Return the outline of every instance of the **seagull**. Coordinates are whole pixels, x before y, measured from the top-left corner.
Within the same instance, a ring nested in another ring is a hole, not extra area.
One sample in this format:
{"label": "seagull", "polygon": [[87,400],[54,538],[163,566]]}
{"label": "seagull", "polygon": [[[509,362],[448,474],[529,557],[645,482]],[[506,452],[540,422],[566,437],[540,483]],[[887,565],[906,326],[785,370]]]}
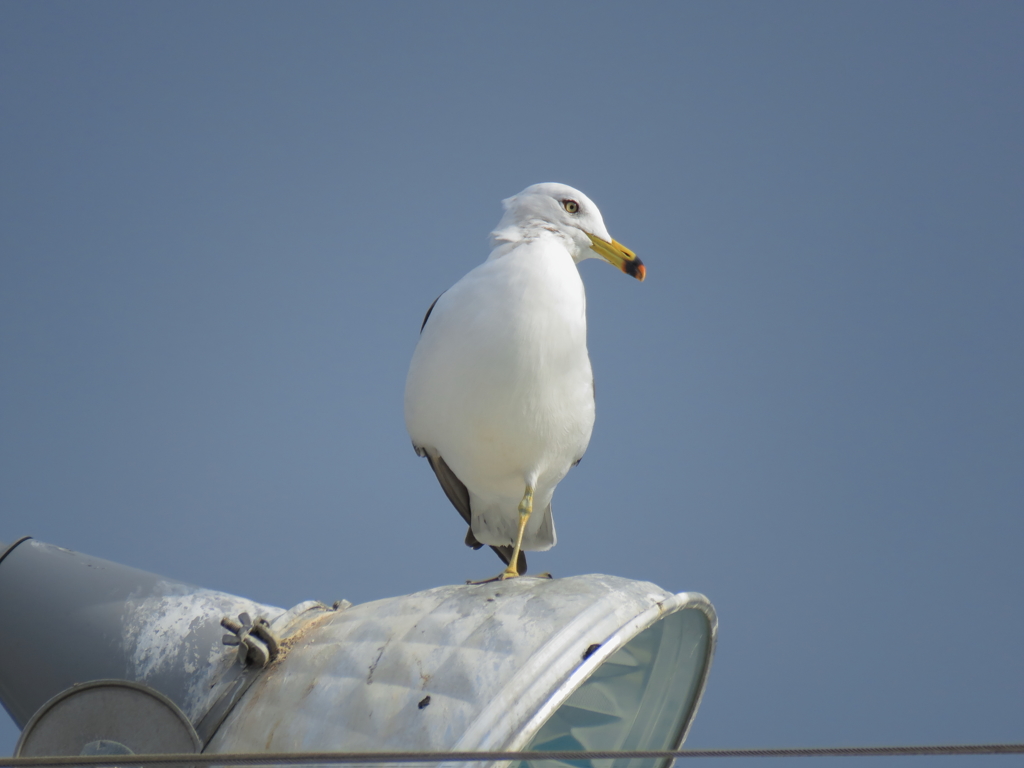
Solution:
{"label": "seagull", "polygon": [[488,544],[507,566],[493,581],[514,578],[527,571],[524,550],[543,551],[557,543],[550,502],[556,486],[587,450],[595,418],[594,380],[586,342],[585,291],[577,266],[584,259],[600,257],[642,282],[646,269],[635,253],[610,237],[597,206],[583,193],[565,184],[538,183],[503,201],[504,215],[491,235],[492,249],[487,259],[438,297],[427,310],[409,369],[404,400],[406,425],[417,455],[427,458],[444,492],[469,527],[464,543],[475,549]]}

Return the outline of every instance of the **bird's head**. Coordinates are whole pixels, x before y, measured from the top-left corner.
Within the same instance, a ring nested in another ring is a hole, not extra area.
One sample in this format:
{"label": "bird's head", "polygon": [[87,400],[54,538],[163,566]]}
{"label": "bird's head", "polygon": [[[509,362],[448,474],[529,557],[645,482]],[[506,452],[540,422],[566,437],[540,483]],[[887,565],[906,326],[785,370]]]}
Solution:
{"label": "bird's head", "polygon": [[503,201],[505,212],[492,236],[495,243],[517,241],[546,229],[560,234],[567,242],[570,252],[577,263],[587,258],[600,257],[626,273],[642,281],[645,276],[645,267],[632,251],[611,238],[598,208],[585,194],[567,185],[555,183],[541,183],[528,187],[518,194]]}

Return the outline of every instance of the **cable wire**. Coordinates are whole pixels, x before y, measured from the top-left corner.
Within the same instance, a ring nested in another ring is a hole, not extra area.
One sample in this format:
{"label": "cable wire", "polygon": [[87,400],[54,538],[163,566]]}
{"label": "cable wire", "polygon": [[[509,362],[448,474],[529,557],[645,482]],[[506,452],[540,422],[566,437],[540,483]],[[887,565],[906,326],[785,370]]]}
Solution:
{"label": "cable wire", "polygon": [[1024,743],[1014,744],[848,747],[712,749],[621,751],[411,752],[320,752],[129,755],[101,755],[91,756],[0,758],[0,768],[29,768],[75,766],[118,766],[185,765],[190,766],[235,765],[258,766],[269,765],[427,763],[529,761],[568,761],[614,759],[641,759],[737,757],[799,757],[1024,754]]}

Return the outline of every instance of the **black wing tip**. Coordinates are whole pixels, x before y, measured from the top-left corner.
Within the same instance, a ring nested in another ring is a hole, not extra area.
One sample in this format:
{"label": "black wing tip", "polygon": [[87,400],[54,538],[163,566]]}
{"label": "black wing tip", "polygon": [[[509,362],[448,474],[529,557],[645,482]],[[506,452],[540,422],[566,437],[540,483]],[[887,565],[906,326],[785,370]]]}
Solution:
{"label": "black wing tip", "polygon": [[[505,565],[510,563],[513,547],[507,545],[503,546],[492,546],[491,547]],[[520,575],[524,575],[527,571],[527,564],[525,552],[521,550],[518,557],[516,569]]]}

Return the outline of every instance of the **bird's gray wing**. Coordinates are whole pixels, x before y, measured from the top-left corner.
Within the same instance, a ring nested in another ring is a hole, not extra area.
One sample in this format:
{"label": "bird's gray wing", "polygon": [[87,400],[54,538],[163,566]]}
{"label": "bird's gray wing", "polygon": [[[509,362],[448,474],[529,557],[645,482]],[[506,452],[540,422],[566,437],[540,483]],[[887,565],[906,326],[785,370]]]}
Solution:
{"label": "bird's gray wing", "polygon": [[[417,448],[417,453],[425,455],[441,486],[447,497],[465,521],[469,527],[465,539],[465,544],[476,550],[483,546],[473,534],[471,525],[472,517],[469,492],[467,488],[448,466],[441,456],[434,451]],[[508,565],[514,548],[510,546],[490,546],[504,564]],[[526,573],[527,566],[524,552],[520,551],[519,557],[517,561],[517,570],[521,575]]]}
{"label": "bird's gray wing", "polygon": [[422,332],[427,322],[434,307],[439,299],[443,293],[432,302],[426,313],[422,322],[420,332]]}
{"label": "bird's gray wing", "polygon": [[[469,492],[466,487],[451,470],[441,456],[435,452],[427,450],[425,453],[429,463],[447,497],[468,525],[472,520]],[[473,547],[478,548],[482,545],[477,541]]]}

